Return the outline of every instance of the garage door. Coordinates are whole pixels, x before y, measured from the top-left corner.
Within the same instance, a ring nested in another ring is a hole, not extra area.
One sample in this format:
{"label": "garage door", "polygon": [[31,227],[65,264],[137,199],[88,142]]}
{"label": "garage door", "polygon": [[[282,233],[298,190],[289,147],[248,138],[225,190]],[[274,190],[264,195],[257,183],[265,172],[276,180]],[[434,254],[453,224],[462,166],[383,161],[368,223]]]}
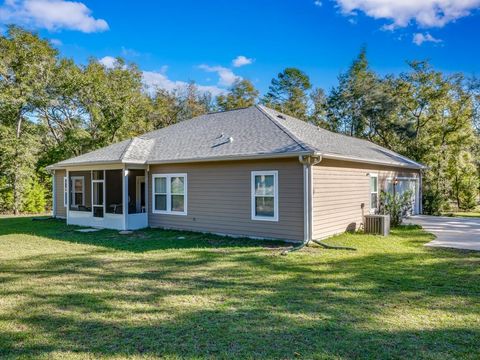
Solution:
{"label": "garage door", "polygon": [[387,179],[387,183],[386,190],[391,193],[395,190],[395,193],[401,195],[407,191],[411,191],[412,197],[412,205],[408,213],[411,214],[419,214],[419,187],[417,178],[397,178],[398,182],[394,190],[393,179]]}

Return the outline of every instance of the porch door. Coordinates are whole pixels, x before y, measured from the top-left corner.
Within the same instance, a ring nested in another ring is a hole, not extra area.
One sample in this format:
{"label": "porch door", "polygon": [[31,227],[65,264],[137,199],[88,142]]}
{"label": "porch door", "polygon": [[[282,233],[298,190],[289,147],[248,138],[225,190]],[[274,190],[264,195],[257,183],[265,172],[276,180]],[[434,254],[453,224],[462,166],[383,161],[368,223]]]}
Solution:
{"label": "porch door", "polygon": [[92,171],[92,212],[94,217],[102,218],[104,217],[105,197],[105,174],[103,170],[99,171]]}
{"label": "porch door", "polygon": [[145,202],[146,196],[145,180],[145,176],[137,176],[136,179],[136,211],[137,213],[141,213],[145,212],[146,206],[145,208],[146,203]]}

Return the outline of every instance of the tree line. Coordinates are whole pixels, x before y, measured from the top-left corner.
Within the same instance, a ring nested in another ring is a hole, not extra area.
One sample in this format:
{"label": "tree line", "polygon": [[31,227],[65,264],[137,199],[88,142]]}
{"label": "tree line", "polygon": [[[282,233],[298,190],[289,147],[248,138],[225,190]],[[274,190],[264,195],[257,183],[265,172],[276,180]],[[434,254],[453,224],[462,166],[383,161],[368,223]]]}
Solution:
{"label": "tree line", "polygon": [[428,213],[439,213],[453,204],[460,209],[470,209],[476,206],[479,191],[480,151],[480,80],[460,74],[445,74],[432,68],[427,61],[409,61],[409,69],[401,74],[381,76],[369,67],[366,50],[362,49],[347,71],[339,75],[337,85],[327,93],[322,89],[314,88],[307,74],[296,68],[287,68],[272,79],[268,92],[263,97],[248,79],[239,80],[224,94],[214,97],[209,92],[200,92],[194,81],[180,89],[147,91],[142,81],[142,73],[135,64],[118,59],[113,67],[106,67],[93,57],[84,66],[61,56],[49,42],[36,34],[11,25],[5,35],[0,36],[0,212],[31,213],[42,211],[51,204],[51,177],[44,168],[49,164],[209,112],[236,109],[261,103],[329,130],[370,140],[426,165],[424,176],[424,210]]}

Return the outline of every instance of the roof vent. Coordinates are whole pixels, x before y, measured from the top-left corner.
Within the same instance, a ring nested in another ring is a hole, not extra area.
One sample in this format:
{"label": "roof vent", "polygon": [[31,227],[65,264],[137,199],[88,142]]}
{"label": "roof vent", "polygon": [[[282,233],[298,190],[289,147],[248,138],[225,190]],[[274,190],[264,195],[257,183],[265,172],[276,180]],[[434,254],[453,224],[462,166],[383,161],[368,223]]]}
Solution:
{"label": "roof vent", "polygon": [[281,115],[283,114],[278,114],[277,117],[283,120],[287,119],[284,117],[286,116]]}
{"label": "roof vent", "polygon": [[[229,137],[227,138],[223,141],[219,143],[217,143],[213,145],[212,144],[212,148],[214,148],[225,144],[232,143],[233,141],[233,137]],[[218,137],[217,139],[219,139]]]}

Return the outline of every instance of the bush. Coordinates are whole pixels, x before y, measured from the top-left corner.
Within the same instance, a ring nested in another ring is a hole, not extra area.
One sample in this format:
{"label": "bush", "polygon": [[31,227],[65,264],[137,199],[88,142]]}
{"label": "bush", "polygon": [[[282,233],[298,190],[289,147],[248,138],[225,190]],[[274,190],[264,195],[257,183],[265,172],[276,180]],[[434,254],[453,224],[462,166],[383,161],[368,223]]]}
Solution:
{"label": "bush", "polygon": [[473,186],[465,186],[459,196],[460,204],[459,203],[459,208],[464,211],[467,211],[475,209],[477,205],[477,191],[476,184],[473,184]]}
{"label": "bush", "polygon": [[407,216],[413,205],[412,201],[412,197],[413,193],[411,191],[407,191],[400,195],[398,193],[396,194],[389,193],[382,191],[380,194],[380,213],[386,215],[386,214],[390,215],[391,227],[396,227],[401,225],[403,218]]}
{"label": "bush", "polygon": [[29,213],[41,213],[45,211],[46,204],[45,191],[42,185],[35,180],[33,180],[24,198],[23,205],[20,212]]}
{"label": "bush", "polygon": [[442,211],[444,211],[448,206],[442,193],[438,191],[429,191],[426,189],[424,189],[423,197],[422,202],[423,200],[423,213],[429,215],[441,215]]}
{"label": "bush", "polygon": [[12,188],[8,183],[6,178],[4,177],[0,177],[0,213],[8,213],[12,211],[13,209],[12,204],[13,206],[13,193]]}

